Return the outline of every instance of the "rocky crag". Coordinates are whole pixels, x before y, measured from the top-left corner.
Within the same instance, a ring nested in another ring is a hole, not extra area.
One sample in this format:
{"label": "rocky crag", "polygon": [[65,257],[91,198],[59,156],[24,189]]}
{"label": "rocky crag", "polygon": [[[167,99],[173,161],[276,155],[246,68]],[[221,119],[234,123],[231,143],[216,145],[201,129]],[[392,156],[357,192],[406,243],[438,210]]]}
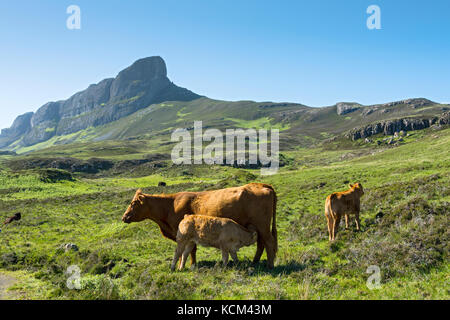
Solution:
{"label": "rocky crag", "polygon": [[381,133],[385,135],[394,135],[395,132],[420,130],[428,128],[434,125],[439,126],[446,125],[450,125],[450,111],[442,113],[439,117],[425,118],[405,118],[381,121],[364,126],[352,129],[344,136],[353,140],[357,140],[362,138],[366,138]]}
{"label": "rocky crag", "polygon": [[77,93],[66,100],[46,103],[35,112],[29,112],[17,117],[11,127],[1,131],[0,140],[0,148],[11,144],[16,141],[23,146],[29,146],[49,139],[56,135],[66,135],[93,126],[99,126],[117,120],[152,104],[167,101],[189,101],[199,98],[200,96],[184,88],[178,87],[168,79],[166,65],[161,57],[155,56],[138,60],[129,67],[123,70],[114,78],[105,79],[96,84],[92,84],[85,90]]}

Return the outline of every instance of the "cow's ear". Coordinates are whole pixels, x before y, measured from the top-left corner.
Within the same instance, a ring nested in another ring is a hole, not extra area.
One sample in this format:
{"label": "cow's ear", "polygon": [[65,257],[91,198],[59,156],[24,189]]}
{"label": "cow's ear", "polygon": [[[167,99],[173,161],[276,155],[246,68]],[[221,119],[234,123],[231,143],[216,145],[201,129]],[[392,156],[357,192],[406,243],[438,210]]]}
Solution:
{"label": "cow's ear", "polygon": [[349,187],[352,188],[355,186],[351,184],[350,185],[349,183]]}
{"label": "cow's ear", "polygon": [[144,195],[140,194],[137,198],[137,199],[142,206],[144,202]]}
{"label": "cow's ear", "polygon": [[139,188],[136,192],[137,195],[142,194],[142,190]]}

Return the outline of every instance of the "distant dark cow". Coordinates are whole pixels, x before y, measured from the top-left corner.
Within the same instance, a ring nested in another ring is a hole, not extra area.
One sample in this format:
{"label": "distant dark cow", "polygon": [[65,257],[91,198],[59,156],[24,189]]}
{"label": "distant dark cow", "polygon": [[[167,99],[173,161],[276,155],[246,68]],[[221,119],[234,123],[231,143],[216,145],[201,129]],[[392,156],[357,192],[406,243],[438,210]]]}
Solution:
{"label": "distant dark cow", "polygon": [[234,262],[238,262],[237,251],[244,246],[249,246],[256,242],[256,233],[252,225],[247,229],[230,219],[199,215],[185,215],[184,219],[180,222],[176,238],[177,246],[171,266],[173,272],[180,257],[182,258],[179,266],[179,270],[183,269],[185,265],[187,257],[191,252],[195,245],[201,245],[209,247],[214,247],[222,250],[222,257],[223,263],[226,267],[230,254]]}
{"label": "distant dark cow", "polygon": [[360,198],[364,193],[361,183],[349,184],[350,189],[346,191],[333,193],[326,198],[325,207],[325,215],[327,219],[329,238],[330,242],[334,240],[343,214],[345,217],[346,228],[348,228],[348,220],[349,214],[354,214],[355,216],[356,227],[359,232],[360,228],[360,221],[359,217],[360,209]]}
{"label": "distant dark cow", "polygon": [[161,181],[161,182],[158,183],[158,186],[166,186],[167,185],[166,182]]}
{"label": "distant dark cow", "polygon": [[[265,248],[267,253],[267,266],[273,269],[277,246],[276,209],[276,194],[272,186],[260,183],[251,183],[244,186],[200,192],[181,192],[174,194],[164,194],[158,195],[142,194],[141,189],[137,191],[130,205],[122,217],[122,221],[126,223],[141,221],[145,219],[150,219],[157,223],[163,236],[175,241],[179,224],[186,214],[204,215],[215,217],[228,218],[247,228],[251,225],[255,227],[257,234],[257,248],[253,263],[258,262]],[[191,252],[191,264],[196,265],[196,245]]]}
{"label": "distant dark cow", "polygon": [[3,224],[4,225],[10,224],[12,222],[16,220],[17,221],[21,219],[21,213],[19,212],[17,213],[16,213],[12,216],[7,218]]}

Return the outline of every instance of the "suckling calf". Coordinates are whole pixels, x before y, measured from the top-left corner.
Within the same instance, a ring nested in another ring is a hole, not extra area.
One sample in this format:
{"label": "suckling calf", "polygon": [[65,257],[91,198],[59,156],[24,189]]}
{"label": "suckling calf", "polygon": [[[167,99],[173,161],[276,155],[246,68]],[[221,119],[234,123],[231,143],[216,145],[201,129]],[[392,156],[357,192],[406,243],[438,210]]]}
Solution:
{"label": "suckling calf", "polygon": [[214,247],[222,250],[222,259],[225,266],[228,262],[229,253],[234,261],[238,261],[237,252],[241,247],[250,245],[256,242],[256,238],[257,234],[254,227],[250,225],[248,229],[240,225],[231,219],[199,215],[185,215],[179,225],[176,238],[177,246],[170,270],[174,271],[178,261],[181,256],[181,262],[179,266],[179,271],[184,268],[187,258],[197,243],[198,244],[204,246]]}

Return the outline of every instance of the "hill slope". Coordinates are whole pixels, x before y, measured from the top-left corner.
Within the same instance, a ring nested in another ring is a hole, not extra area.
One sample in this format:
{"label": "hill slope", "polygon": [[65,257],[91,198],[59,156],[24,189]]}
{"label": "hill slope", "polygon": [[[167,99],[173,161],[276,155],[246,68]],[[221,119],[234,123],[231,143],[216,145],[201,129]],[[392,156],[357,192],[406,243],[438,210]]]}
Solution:
{"label": "hill slope", "polygon": [[[344,115],[338,115],[336,106],[317,108],[308,107],[300,104],[244,101],[230,102],[210,99],[204,97],[189,101],[170,101],[149,106],[116,121],[94,127],[90,127],[70,134],[62,135],[56,135],[46,141],[25,147],[19,142],[12,143],[6,149],[21,153],[50,148],[47,153],[58,153],[60,149],[65,149],[67,144],[81,143],[86,147],[108,141],[108,144],[122,145],[124,141],[136,140],[145,141],[153,145],[153,151],[163,152],[168,151],[167,145],[171,145],[170,135],[177,128],[193,128],[194,121],[203,120],[203,128],[216,128],[224,131],[230,128],[251,128],[280,129],[280,149],[285,150],[295,148],[299,146],[308,146],[325,139],[344,134],[350,138],[353,131],[360,133],[367,126],[376,125],[381,122],[389,124],[398,120],[413,119],[427,124],[422,126],[416,126],[415,129],[422,129],[428,127],[433,123],[429,119],[439,120],[444,113],[443,124],[449,124],[448,106],[432,103],[426,106],[416,107],[406,104],[397,105],[386,111],[382,107],[365,106]],[[376,110],[367,115],[367,110]],[[395,133],[387,131],[386,135]],[[394,132],[401,129],[393,128]]]}
{"label": "hill slope", "polygon": [[[242,101],[235,102],[215,100],[200,96],[186,89],[178,87],[168,80],[165,61],[159,57],[149,57],[137,61],[126,69],[120,72],[116,78],[106,79],[94,85],[64,101],[50,102],[38,109],[36,113],[30,112],[17,117],[10,129],[3,129],[0,138],[0,148],[21,153],[72,143],[94,143],[107,140],[120,140],[141,139],[157,141],[164,145],[170,143],[170,134],[174,129],[192,127],[194,121],[202,120],[204,128],[211,127],[220,129],[231,128],[276,128],[281,130],[281,147],[286,150],[301,145],[310,145],[315,142],[348,132],[352,129],[359,128],[350,136],[354,139],[380,133],[375,129],[365,130],[366,125],[376,125],[382,121],[401,121],[412,118],[424,124],[414,127],[420,130],[431,125],[430,119],[437,119],[444,112],[450,109],[448,105],[442,105],[423,98],[405,100],[377,105],[364,106],[357,103],[342,102],[330,107],[314,108],[294,103],[285,103]],[[447,115],[442,124],[448,124],[449,120]]]}
{"label": "hill slope", "polygon": [[[243,170],[220,166],[189,166],[184,174],[177,166],[162,168],[147,176],[114,176],[87,179],[80,177],[53,182],[41,178],[33,171],[15,172],[3,167],[0,173],[0,210],[4,219],[9,212],[22,211],[23,219],[3,228],[0,244],[0,272],[21,273],[15,288],[29,298],[54,299],[449,299],[447,279],[449,270],[449,228],[448,209],[450,198],[449,160],[450,129],[435,131],[430,128],[414,132],[400,146],[378,146],[374,144],[330,151],[321,147],[307,148],[285,152],[293,160],[273,176],[258,176],[258,170]],[[279,246],[275,269],[267,270],[263,261],[256,265],[251,265],[256,246],[242,248],[238,254],[241,261],[226,268],[220,267],[220,250],[201,247],[197,251],[199,267],[192,271],[170,272],[169,266],[176,244],[162,237],[156,224],[150,220],[127,225],[120,220],[136,189],[141,188],[147,193],[171,193],[181,191],[196,191],[241,185],[248,182],[261,182],[273,185],[278,195],[277,219]],[[332,192],[346,189],[349,182],[361,181],[366,191],[361,201],[362,232],[356,232],[352,223],[349,230],[341,228],[335,243],[329,244],[323,208],[324,199]],[[75,263],[81,270],[81,290],[67,289],[67,268]],[[369,290],[367,267],[377,265],[381,272],[381,289]],[[76,243],[79,251],[59,249],[66,243]],[[162,180],[168,183],[166,187],[156,186]]]}

